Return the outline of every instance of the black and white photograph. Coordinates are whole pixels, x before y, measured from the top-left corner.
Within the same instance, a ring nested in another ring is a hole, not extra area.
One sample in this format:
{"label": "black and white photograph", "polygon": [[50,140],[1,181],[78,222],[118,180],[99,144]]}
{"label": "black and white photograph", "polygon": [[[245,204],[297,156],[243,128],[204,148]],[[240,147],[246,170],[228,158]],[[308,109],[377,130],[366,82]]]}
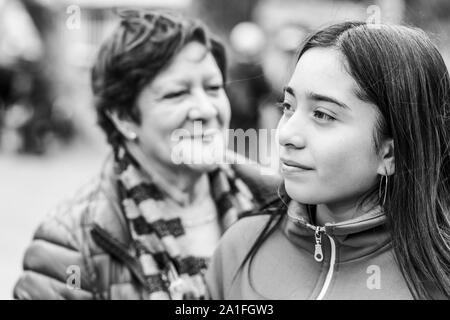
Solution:
{"label": "black and white photograph", "polygon": [[206,318],[263,319],[284,319],[288,310],[276,303],[285,300],[448,300],[450,295],[450,0],[0,0],[0,279],[0,300],[179,300],[177,304],[163,305],[170,319]]}

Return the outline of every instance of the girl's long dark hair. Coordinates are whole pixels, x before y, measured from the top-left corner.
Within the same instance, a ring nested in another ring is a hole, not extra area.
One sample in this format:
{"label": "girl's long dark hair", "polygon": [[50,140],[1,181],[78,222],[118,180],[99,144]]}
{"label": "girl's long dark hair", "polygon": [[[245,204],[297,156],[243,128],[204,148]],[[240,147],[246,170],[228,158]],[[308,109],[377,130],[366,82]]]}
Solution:
{"label": "girl's long dark hair", "polygon": [[[369,25],[362,22],[346,22],[322,29],[306,39],[299,52],[298,59],[309,49],[317,47],[330,47],[341,52],[347,63],[348,71],[359,86],[358,97],[379,107],[379,119],[374,137],[376,149],[383,138],[392,138],[394,142],[395,174],[389,177],[386,200],[383,206],[389,221],[393,247],[398,265],[415,299],[450,298],[450,223],[449,219],[450,205],[450,81],[448,71],[440,53],[427,35],[421,30],[405,26]],[[268,223],[272,226],[266,228],[250,250],[242,265],[253,258],[262,241],[266,239],[280,223],[282,219],[273,217]],[[366,195],[365,200],[373,200],[377,186]],[[281,216],[277,210],[273,216]]]}

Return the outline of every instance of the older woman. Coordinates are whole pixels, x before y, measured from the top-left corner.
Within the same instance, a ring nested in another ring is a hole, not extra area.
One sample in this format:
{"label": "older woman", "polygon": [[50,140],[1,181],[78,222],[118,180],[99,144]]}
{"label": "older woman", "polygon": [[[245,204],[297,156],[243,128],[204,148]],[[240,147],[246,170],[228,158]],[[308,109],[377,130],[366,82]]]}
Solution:
{"label": "older woman", "polygon": [[250,165],[219,165],[210,159],[217,150],[225,147],[225,134],[230,119],[230,106],[224,89],[225,59],[223,46],[198,22],[161,12],[132,12],[122,14],[122,20],[117,30],[102,46],[92,72],[92,84],[100,126],[106,134],[113,151],[96,183],[88,186],[71,201],[55,211],[51,217],[39,227],[24,259],[24,273],[14,289],[14,297],[21,299],[52,299],[56,298],[77,299],[202,299],[205,293],[203,277],[210,256],[224,230],[243,214],[252,212],[276,198],[277,178],[259,175],[258,167]]}

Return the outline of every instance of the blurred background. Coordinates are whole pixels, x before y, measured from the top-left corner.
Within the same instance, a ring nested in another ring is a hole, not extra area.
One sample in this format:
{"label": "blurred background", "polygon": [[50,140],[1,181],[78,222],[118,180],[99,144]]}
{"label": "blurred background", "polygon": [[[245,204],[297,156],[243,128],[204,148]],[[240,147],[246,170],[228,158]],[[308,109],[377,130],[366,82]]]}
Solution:
{"label": "blurred background", "polygon": [[[399,23],[417,26],[427,31],[436,42],[449,65],[450,61],[450,0],[380,0],[376,1],[288,0],[62,0],[0,0],[0,213],[2,220],[0,224],[0,299],[11,299],[13,285],[21,273],[23,254],[37,225],[51,208],[72,194],[97,173],[108,151],[104,137],[96,125],[89,80],[90,67],[100,43],[110,33],[117,21],[113,9],[122,7],[169,8],[201,19],[228,45],[229,75],[227,86],[233,113],[231,127],[246,130],[252,128],[274,129],[281,114],[274,105],[280,97],[283,86],[289,78],[298,45],[308,33],[321,26],[348,19],[356,19],[374,23],[381,22]],[[251,149],[237,150],[266,165],[272,160],[265,155]]]}

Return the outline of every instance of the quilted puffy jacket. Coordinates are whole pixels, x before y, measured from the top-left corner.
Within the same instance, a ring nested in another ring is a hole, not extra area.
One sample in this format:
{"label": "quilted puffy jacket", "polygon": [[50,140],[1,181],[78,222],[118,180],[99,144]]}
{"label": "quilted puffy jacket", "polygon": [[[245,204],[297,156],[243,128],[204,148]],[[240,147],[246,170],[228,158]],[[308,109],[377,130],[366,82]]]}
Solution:
{"label": "quilted puffy jacket", "polygon": [[[117,181],[112,166],[113,161],[109,160],[98,178],[88,184],[72,199],[56,208],[38,228],[30,245],[26,251],[23,264],[24,271],[14,288],[13,295],[15,299],[141,299],[145,292],[137,260],[133,258],[129,232],[118,202]],[[238,176],[247,184],[254,195],[259,207],[266,205],[277,198],[277,190],[280,180],[278,176],[262,174],[257,165],[244,164],[232,166]]]}

